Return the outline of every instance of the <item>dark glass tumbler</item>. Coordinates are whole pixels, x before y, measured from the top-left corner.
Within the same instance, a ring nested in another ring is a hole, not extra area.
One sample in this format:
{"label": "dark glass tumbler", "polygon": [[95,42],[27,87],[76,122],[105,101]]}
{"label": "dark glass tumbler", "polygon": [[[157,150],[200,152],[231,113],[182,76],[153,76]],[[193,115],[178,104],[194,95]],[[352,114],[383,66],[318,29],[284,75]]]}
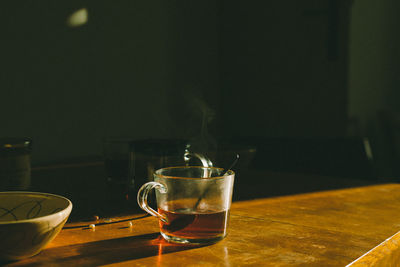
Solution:
{"label": "dark glass tumbler", "polygon": [[32,140],[29,138],[4,137],[0,139],[0,191],[24,190],[28,190],[30,186],[31,178],[31,160]]}

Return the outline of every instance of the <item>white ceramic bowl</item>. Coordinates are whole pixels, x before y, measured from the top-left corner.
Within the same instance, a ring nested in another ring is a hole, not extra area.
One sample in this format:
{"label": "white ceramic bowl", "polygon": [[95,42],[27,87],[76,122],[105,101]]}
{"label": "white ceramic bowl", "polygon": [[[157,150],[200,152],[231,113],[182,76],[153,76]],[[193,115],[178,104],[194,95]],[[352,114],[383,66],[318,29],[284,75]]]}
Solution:
{"label": "white ceramic bowl", "polygon": [[47,193],[25,192],[9,191],[11,192],[0,192],[0,260],[18,260],[35,255],[41,251],[47,244],[53,240],[63,227],[69,216],[72,209],[72,205],[71,201],[63,197]]}

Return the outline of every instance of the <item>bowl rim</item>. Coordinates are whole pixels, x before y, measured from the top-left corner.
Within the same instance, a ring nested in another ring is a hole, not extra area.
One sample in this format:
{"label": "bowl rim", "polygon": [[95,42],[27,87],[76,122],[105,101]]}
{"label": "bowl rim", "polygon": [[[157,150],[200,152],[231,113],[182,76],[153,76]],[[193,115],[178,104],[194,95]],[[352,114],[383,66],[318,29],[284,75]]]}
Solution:
{"label": "bowl rim", "polygon": [[15,224],[16,224],[31,222],[29,223],[38,221],[51,219],[51,217],[59,216],[59,215],[63,213],[67,213],[67,218],[72,210],[73,203],[72,205],[72,203],[68,198],[58,195],[50,193],[41,192],[23,191],[2,191],[1,190],[0,195],[14,195],[18,194],[29,195],[35,195],[51,197],[61,199],[66,201],[67,202],[67,206],[63,209],[51,214],[37,217],[29,219],[18,220],[0,221],[0,225]]}

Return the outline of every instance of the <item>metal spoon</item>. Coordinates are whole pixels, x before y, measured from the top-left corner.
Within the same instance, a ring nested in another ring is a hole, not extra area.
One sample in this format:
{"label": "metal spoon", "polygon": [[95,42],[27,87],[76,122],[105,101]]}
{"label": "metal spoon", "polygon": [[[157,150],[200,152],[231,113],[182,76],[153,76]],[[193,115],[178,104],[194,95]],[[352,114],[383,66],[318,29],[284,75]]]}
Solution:
{"label": "metal spoon", "polygon": [[240,156],[238,155],[240,154],[236,154],[236,158],[235,159],[229,167],[230,168],[224,169],[222,169],[227,171],[221,176],[223,176],[227,175],[227,174],[229,171],[230,170],[236,165],[238,161]]}
{"label": "metal spoon", "polygon": [[[194,221],[198,215],[196,214],[190,214],[190,216],[179,217],[176,219],[170,222],[168,226],[164,226],[167,230],[171,232],[175,232],[184,229]],[[219,176],[224,176],[228,174],[229,170],[230,170],[235,166],[239,159],[239,154],[236,154],[236,158],[235,159],[229,167],[229,168],[222,169],[223,175],[216,175]],[[193,210],[196,210],[199,204],[204,197],[210,189],[212,185],[209,185],[203,192],[201,196],[198,199],[194,206]],[[213,177],[214,176],[212,176],[204,178],[205,179]],[[225,169],[227,171],[223,172]]]}
{"label": "metal spoon", "polygon": [[[230,170],[236,165],[239,159],[239,154],[236,154],[236,158],[235,159],[228,168],[226,168],[222,169],[222,175],[216,175],[219,176],[223,176],[227,175]],[[194,206],[194,210],[196,210],[199,204],[204,197],[210,189],[211,185],[205,189],[203,193],[198,199]],[[214,177],[216,177],[211,175],[209,178]],[[223,171],[226,170],[225,172]]]}

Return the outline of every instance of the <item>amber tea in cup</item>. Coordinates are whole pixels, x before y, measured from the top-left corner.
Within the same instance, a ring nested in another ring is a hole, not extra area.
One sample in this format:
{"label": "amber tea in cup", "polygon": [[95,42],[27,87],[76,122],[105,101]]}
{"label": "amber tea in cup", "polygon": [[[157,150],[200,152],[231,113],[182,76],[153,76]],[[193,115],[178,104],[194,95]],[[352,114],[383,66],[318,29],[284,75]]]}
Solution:
{"label": "amber tea in cup", "polygon": [[[159,221],[161,235],[168,241],[178,243],[201,244],[216,242],[222,239],[226,236],[229,219],[229,212],[231,203],[234,179],[234,171],[229,171],[222,176],[222,169],[210,167],[200,167],[190,166],[188,167],[175,167],[165,168],[158,170],[154,173],[154,182],[148,182],[141,187],[138,193],[138,202],[140,207],[150,214],[157,217]],[[154,188],[156,189],[157,211],[153,210],[147,203],[147,195]]]}

